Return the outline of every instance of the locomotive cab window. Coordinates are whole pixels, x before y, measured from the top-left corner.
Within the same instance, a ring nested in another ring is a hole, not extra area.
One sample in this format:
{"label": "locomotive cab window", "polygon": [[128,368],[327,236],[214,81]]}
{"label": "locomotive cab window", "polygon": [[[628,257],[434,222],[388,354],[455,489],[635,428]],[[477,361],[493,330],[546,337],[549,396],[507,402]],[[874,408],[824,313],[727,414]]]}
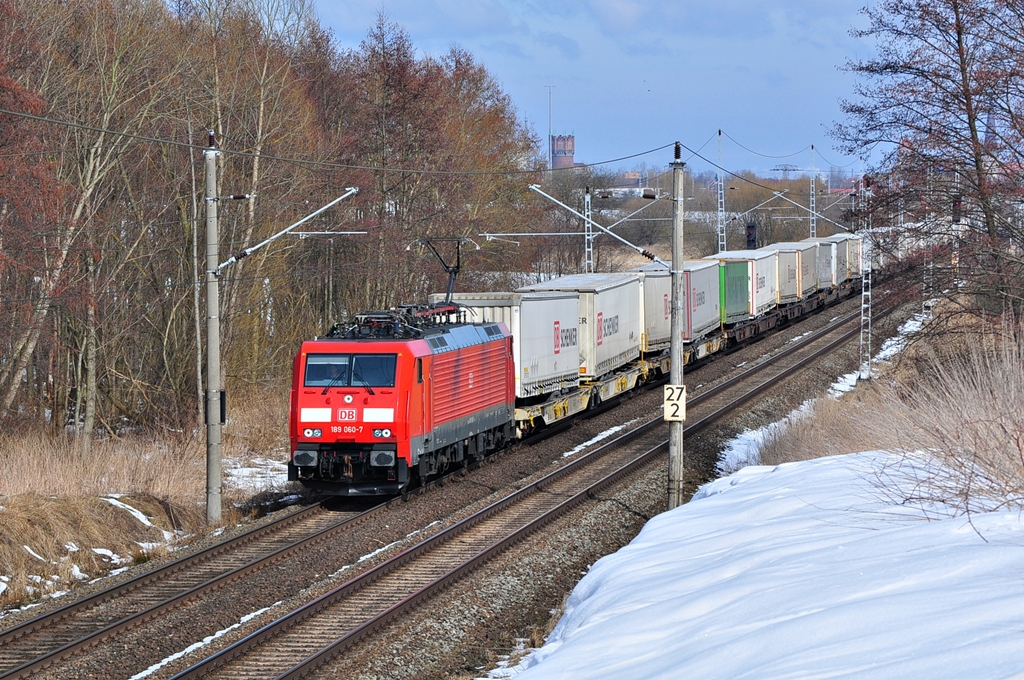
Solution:
{"label": "locomotive cab window", "polygon": [[354,355],[351,382],[352,386],[389,387],[394,387],[395,382],[396,364],[397,355]]}
{"label": "locomotive cab window", "polygon": [[345,387],[349,386],[394,387],[395,381],[397,355],[391,354],[359,355],[343,354],[309,354],[306,359],[304,387]]}

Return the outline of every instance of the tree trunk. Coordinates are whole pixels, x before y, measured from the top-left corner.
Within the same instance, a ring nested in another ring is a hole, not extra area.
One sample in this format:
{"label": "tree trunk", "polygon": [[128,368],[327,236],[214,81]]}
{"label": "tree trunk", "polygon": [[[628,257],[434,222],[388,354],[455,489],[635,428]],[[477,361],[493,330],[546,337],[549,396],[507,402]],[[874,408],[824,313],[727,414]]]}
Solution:
{"label": "tree trunk", "polygon": [[85,411],[80,443],[80,451],[84,455],[89,453],[96,420],[97,384],[97,326],[95,278],[95,264],[90,254],[88,261],[87,269],[90,297],[87,309],[87,324],[85,338]]}

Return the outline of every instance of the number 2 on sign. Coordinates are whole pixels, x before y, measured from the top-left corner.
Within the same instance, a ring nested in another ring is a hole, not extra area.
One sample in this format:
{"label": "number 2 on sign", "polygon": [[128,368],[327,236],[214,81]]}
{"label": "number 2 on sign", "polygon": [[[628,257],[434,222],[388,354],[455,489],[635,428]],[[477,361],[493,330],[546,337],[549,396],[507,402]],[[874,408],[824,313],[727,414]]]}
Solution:
{"label": "number 2 on sign", "polygon": [[686,390],[685,385],[664,385],[664,419],[667,421],[684,421],[686,413]]}

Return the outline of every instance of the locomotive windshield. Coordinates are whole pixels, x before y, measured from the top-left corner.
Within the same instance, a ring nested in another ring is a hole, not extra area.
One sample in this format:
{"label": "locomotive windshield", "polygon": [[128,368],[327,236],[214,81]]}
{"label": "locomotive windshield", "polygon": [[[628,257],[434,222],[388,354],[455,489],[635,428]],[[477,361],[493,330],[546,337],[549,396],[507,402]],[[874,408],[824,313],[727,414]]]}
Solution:
{"label": "locomotive windshield", "polygon": [[347,386],[386,387],[394,387],[395,381],[397,354],[308,354],[306,360],[304,387],[343,387]]}

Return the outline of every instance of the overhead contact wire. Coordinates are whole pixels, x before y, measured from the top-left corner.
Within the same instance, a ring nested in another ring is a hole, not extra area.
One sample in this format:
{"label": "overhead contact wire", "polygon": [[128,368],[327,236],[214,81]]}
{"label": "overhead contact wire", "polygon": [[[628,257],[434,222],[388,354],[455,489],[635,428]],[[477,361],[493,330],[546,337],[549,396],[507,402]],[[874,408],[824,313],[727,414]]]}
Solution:
{"label": "overhead contact wire", "polygon": [[[555,169],[503,170],[475,170],[459,171],[401,168],[384,167],[344,164],[285,157],[226,149],[218,149],[221,153],[251,158],[328,168],[413,174],[470,176],[475,175],[529,175],[545,172],[571,170],[582,167],[595,167],[643,156],[671,147],[673,142],[652,149],[611,159],[593,163],[576,165],[570,168]],[[101,128],[68,121],[63,121],[36,115],[0,108],[0,113],[6,114],[49,124],[82,129],[144,142],[162,144],[200,150],[208,148],[202,145]]]}

